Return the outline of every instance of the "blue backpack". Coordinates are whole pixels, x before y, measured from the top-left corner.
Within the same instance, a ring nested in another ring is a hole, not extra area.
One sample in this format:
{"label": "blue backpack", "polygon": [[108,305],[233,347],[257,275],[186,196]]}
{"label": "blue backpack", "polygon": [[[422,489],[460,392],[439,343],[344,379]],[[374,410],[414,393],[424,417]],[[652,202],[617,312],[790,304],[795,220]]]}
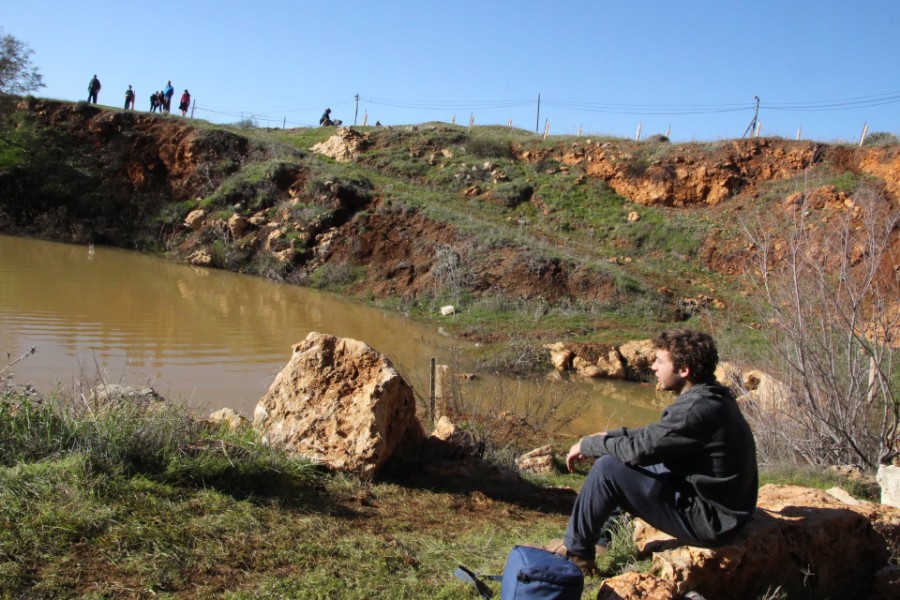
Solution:
{"label": "blue backpack", "polygon": [[484,599],[492,598],[493,593],[479,578],[501,581],[501,593],[500,600],[581,600],[584,584],[583,573],[575,564],[563,557],[542,549],[520,546],[515,546],[508,556],[503,575],[481,576],[461,566],[456,569],[455,576],[473,584]]}

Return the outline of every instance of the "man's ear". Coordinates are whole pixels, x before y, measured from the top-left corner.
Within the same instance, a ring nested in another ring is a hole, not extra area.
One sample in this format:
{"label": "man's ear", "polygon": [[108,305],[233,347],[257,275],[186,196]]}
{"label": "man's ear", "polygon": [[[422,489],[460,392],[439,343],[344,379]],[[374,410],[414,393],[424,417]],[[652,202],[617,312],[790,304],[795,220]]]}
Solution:
{"label": "man's ear", "polygon": [[690,380],[691,379],[691,375],[690,368],[686,366],[682,367],[681,367],[677,369],[678,374],[681,378]]}

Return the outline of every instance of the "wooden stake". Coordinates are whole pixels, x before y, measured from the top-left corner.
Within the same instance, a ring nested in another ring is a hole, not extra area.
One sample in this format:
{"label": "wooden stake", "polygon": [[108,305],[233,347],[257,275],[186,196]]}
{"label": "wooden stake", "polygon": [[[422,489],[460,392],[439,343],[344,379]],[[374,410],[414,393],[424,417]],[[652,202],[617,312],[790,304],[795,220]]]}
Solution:
{"label": "wooden stake", "polygon": [[757,122],[754,137],[759,139],[761,127],[761,121],[759,122]]}
{"label": "wooden stake", "polygon": [[451,118],[451,125],[455,125],[455,113]]}
{"label": "wooden stake", "polygon": [[667,128],[665,135],[666,139],[670,138],[671,129],[671,125],[670,124]]}
{"label": "wooden stake", "polygon": [[431,356],[430,363],[430,415],[433,421],[435,421],[435,412],[436,390],[436,358]]}
{"label": "wooden stake", "polygon": [[799,141],[801,140],[802,127],[801,127],[797,129],[796,140]]}
{"label": "wooden stake", "polygon": [[867,135],[868,127],[867,123],[865,123],[864,126],[859,142],[859,147],[862,147],[864,142]]}
{"label": "wooden stake", "polygon": [[549,119],[547,119],[545,123],[544,133],[543,136],[543,140],[546,140],[548,136],[549,130]]}
{"label": "wooden stake", "polygon": [[362,125],[364,128],[367,124],[367,109],[364,113],[363,121]]}
{"label": "wooden stake", "polygon": [[577,134],[579,138],[580,137],[582,136],[582,126],[580,123],[578,132]]}
{"label": "wooden stake", "polygon": [[640,141],[641,136],[642,122],[639,122],[635,138],[635,141]]}
{"label": "wooden stake", "polygon": [[475,123],[474,117],[474,113],[470,113],[469,129],[471,130],[474,126],[474,121]]}

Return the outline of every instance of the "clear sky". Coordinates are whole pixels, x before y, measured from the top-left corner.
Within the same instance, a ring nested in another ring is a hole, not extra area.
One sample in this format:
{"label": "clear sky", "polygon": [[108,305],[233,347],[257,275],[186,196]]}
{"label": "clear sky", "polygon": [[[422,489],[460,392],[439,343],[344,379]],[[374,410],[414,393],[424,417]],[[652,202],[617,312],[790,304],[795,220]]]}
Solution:
{"label": "clear sky", "polygon": [[900,132],[900,0],[611,1],[371,0],[292,1],[170,0],[2,0],[0,27],[29,45],[46,85],[37,95],[68,100],[86,99],[88,81],[95,72],[103,84],[99,103],[121,106],[129,83],[137,90],[137,109],[148,110],[150,94],[171,79],[178,98],[187,87],[196,103],[196,117],[220,123],[252,118],[261,126],[313,126],[326,106],[346,124],[378,121],[390,125],[456,120],[457,124],[508,124],[542,132],[548,119],[550,134],[634,136],[640,123],[643,136],[670,131],[673,141],[739,138],[753,119],[756,95],[760,97],[760,133],[793,139],[801,127],[803,138],[827,141],[858,139],[865,123],[873,131]]}

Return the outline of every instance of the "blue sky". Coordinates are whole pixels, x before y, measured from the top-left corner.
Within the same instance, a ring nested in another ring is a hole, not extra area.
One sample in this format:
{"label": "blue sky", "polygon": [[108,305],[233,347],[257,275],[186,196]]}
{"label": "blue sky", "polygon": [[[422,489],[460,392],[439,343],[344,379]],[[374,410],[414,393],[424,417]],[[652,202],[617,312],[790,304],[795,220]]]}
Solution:
{"label": "blue sky", "polygon": [[29,45],[47,86],[38,95],[69,100],[85,99],[88,80],[96,72],[103,85],[99,103],[120,106],[129,83],[137,90],[137,109],[148,110],[148,96],[171,79],[178,95],[186,88],[194,95],[197,117],[224,123],[252,117],[260,126],[312,126],[326,107],[332,107],[334,117],[352,123],[359,93],[357,121],[389,125],[455,120],[459,124],[508,124],[541,132],[548,119],[551,134],[634,136],[640,123],[643,136],[670,131],[674,141],[740,138],[753,116],[754,96],[761,97],[760,133],[793,139],[800,127],[804,138],[824,141],[857,140],[865,123],[871,131],[900,132],[900,0],[886,0],[628,1],[561,2],[468,0],[368,1],[182,0],[120,1],[2,0],[0,27]]}

